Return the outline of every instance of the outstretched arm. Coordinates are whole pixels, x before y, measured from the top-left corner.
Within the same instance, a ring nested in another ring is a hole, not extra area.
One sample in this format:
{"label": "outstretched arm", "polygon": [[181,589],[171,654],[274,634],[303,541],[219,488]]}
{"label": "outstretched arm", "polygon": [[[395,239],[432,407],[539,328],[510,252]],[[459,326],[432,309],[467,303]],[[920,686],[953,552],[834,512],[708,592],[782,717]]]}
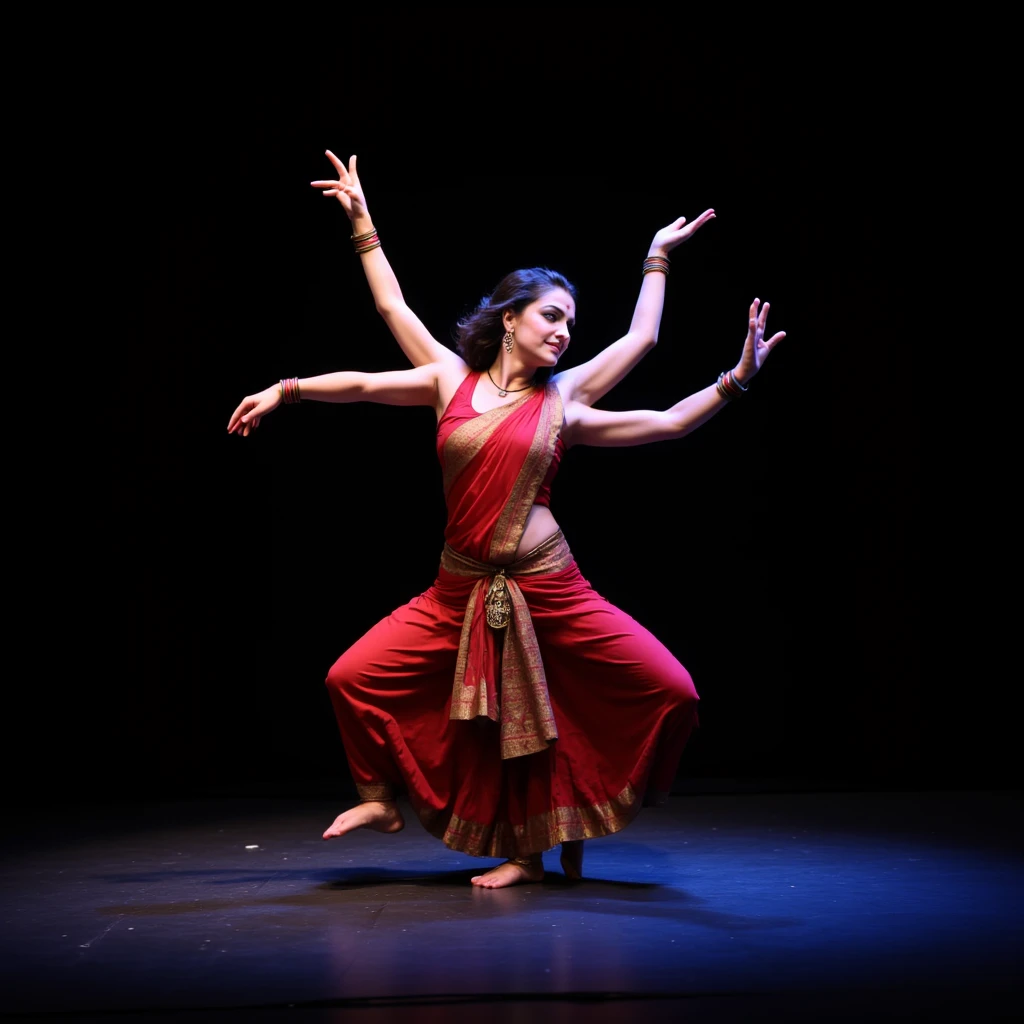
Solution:
{"label": "outstretched arm", "polygon": [[280,382],[242,400],[231,415],[227,428],[228,432],[246,436],[259,426],[262,418],[282,404],[287,396],[294,402],[309,400],[337,403],[367,401],[397,406],[424,405],[437,407],[440,367],[436,364],[429,364],[409,370],[371,373],[343,371]]}
{"label": "outstretched arm", "polygon": [[607,347],[589,361],[565,371],[557,377],[560,390],[566,401],[576,400],[590,407],[620,381],[657,342],[663,308],[669,265],[669,253],[716,216],[713,209],[708,209],[690,223],[682,216],[655,233],[644,265],[641,288],[628,333]]}
{"label": "outstretched arm", "polygon": [[328,149],[326,155],[333,165],[336,178],[315,180],[310,183],[313,187],[322,189],[325,196],[337,198],[352,225],[352,241],[357,251],[378,312],[382,315],[406,356],[417,367],[428,363],[461,361],[459,356],[432,336],[420,319],[406,304],[396,276],[379,243],[368,209],[357,171],[357,157],[352,154],[347,165]]}
{"label": "outstretched arm", "polygon": [[566,427],[564,435],[567,444],[586,444],[596,446],[633,446],[684,436],[706,422],[746,388],[772,350],[785,336],[785,332],[778,332],[766,340],[764,336],[769,305],[755,298],[750,308],[748,330],[740,360],[719,382],[689,396],[665,411],[637,410],[620,412],[594,409],[578,401],[566,404]]}

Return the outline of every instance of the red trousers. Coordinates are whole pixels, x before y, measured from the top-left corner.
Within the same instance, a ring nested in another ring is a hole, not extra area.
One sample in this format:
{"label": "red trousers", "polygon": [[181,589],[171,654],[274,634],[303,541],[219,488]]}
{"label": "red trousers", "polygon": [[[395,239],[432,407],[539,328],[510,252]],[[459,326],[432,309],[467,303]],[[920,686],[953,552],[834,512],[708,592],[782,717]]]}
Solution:
{"label": "red trousers", "polygon": [[449,719],[456,659],[467,598],[475,580],[440,571],[434,586],[375,625],[334,663],[326,680],[352,775],[363,800],[405,794],[426,829],[454,849],[480,856],[511,857],[544,851],[564,841],[591,838],[620,831],[645,803],[655,803],[669,791],[686,742],[697,721],[698,696],[688,671],[649,631],[592,589],[574,563],[560,572],[516,579],[529,607],[542,657],[559,737],[543,752],[502,760],[497,725],[485,717],[463,722]]}

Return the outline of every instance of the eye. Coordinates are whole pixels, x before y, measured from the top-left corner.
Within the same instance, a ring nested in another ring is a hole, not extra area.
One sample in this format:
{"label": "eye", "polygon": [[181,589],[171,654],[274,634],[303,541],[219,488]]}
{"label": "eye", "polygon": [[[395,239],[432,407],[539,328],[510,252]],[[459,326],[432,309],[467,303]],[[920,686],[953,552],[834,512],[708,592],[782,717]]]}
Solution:
{"label": "eye", "polygon": [[545,312],[543,315],[548,319],[552,321],[552,322],[557,319],[556,314],[549,312]]}

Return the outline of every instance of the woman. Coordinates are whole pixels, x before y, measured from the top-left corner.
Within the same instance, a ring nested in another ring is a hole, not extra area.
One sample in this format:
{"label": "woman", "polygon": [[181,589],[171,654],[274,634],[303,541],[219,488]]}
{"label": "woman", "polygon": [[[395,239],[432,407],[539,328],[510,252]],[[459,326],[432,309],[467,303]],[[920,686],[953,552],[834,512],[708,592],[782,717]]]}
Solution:
{"label": "woman", "polygon": [[548,504],[560,457],[574,445],[629,446],[682,437],[743,393],[783,333],[764,338],[769,305],[754,298],[737,367],[665,411],[605,411],[593,407],[656,343],[670,265],[668,254],[715,215],[708,209],[690,225],[681,217],[656,233],[643,266],[640,292],[629,333],[580,366],[559,370],[576,317],[576,290],[562,275],[542,267],[512,272],[459,325],[457,353],[434,339],[406,304],[369,216],[354,157],[346,164],[327,151],[338,177],[310,183],[340,201],[352,224],[352,238],[380,312],[414,367],[408,370],[375,373],[339,372],[280,382],[243,399],[231,416],[227,431],[247,437],[277,406],[305,400],[432,406],[437,418],[437,442],[448,515],[440,567],[434,586],[375,625],[335,662],[326,681],[361,804],[340,814],[324,833],[325,840],[361,827],[389,833],[405,827],[395,796],[404,792],[423,825],[452,849],[505,861],[471,880],[480,887],[497,888],[543,878],[542,852],[561,844],[561,864],[568,878],[582,878],[583,840],[620,831],[643,805],[665,798],[697,715],[698,696],[688,671],[649,631],[594,591],[581,574]]}

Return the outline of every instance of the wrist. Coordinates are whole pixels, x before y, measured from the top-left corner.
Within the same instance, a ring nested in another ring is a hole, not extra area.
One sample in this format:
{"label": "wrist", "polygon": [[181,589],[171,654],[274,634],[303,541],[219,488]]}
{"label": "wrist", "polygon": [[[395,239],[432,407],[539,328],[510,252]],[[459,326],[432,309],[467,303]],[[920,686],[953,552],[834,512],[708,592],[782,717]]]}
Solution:
{"label": "wrist", "polygon": [[360,255],[379,247],[381,243],[375,228],[371,224],[365,231],[358,233],[354,231],[351,237],[355,252]]}
{"label": "wrist", "polygon": [[667,256],[655,255],[648,255],[644,260],[642,264],[642,272],[644,276],[652,272],[658,272],[666,276],[670,273],[670,261]]}
{"label": "wrist", "polygon": [[278,398],[279,404],[298,404],[301,400],[301,392],[298,378],[294,377],[281,379],[277,388],[271,389],[276,392]]}

